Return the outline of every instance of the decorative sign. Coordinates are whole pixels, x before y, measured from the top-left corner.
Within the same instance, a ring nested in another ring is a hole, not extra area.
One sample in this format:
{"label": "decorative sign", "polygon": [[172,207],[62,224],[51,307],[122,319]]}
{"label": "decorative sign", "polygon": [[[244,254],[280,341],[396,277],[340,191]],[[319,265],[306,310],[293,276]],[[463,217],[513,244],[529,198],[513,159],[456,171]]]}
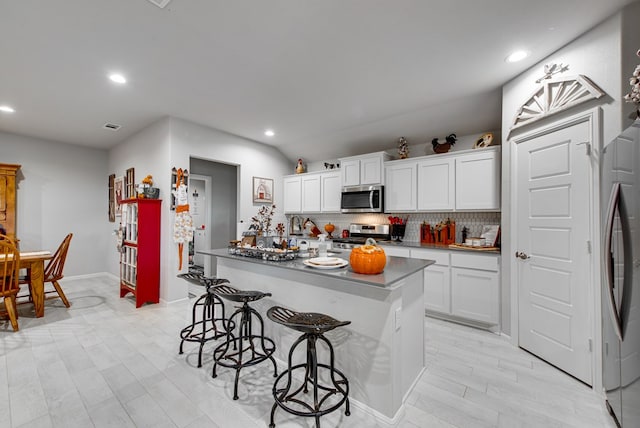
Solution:
{"label": "decorative sign", "polygon": [[273,179],[258,177],[253,177],[253,203],[273,203]]}

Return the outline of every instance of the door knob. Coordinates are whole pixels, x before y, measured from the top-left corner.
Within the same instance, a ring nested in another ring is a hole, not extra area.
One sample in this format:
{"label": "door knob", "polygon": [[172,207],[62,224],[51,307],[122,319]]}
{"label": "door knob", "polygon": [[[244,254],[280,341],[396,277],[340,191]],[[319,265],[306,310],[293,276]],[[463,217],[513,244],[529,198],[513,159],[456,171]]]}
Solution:
{"label": "door knob", "polygon": [[517,258],[519,258],[523,260],[529,259],[532,256],[530,256],[525,253],[520,251],[516,251],[515,256]]}

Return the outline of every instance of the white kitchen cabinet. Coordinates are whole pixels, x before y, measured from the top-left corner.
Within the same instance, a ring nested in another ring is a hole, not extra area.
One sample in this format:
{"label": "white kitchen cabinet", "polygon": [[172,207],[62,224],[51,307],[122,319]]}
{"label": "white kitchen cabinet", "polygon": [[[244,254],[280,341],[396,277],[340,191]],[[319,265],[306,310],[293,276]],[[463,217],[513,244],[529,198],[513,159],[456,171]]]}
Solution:
{"label": "white kitchen cabinet", "polygon": [[333,212],[340,213],[342,183],[341,182],[341,172],[336,170],[322,173],[320,176],[321,182],[320,191],[321,203],[320,212]]}
{"label": "white kitchen cabinet", "polygon": [[342,174],[342,186],[350,186],[367,185],[384,184],[383,166],[385,161],[390,159],[390,155],[385,152],[378,152],[365,155],[339,159],[340,163],[340,167]]}
{"label": "white kitchen cabinet", "polygon": [[424,292],[425,308],[427,312],[444,318],[463,322],[467,321],[475,325],[494,326],[499,324],[500,287],[499,264],[499,254],[474,254],[469,252],[412,248],[411,253],[411,258],[430,259],[436,263],[424,269]]}
{"label": "white kitchen cabinet", "polygon": [[411,249],[411,258],[434,260],[436,263],[424,269],[424,301],[426,310],[447,314],[451,314],[451,289],[450,272],[449,251],[421,249]]}
{"label": "white kitchen cabinet", "polygon": [[417,207],[418,211],[451,211],[455,209],[455,159],[451,157],[430,156],[425,159],[421,160],[417,163]]}
{"label": "white kitchen cabinet", "polygon": [[385,211],[392,212],[415,211],[417,207],[417,165],[415,161],[400,160],[400,161],[387,162],[385,165]]}
{"label": "white kitchen cabinet", "polygon": [[454,251],[451,255],[451,315],[493,325],[499,323],[499,298],[500,288],[498,258],[494,255],[471,254]]}
{"label": "white kitchen cabinet", "polygon": [[410,258],[410,249],[406,247],[395,246],[391,245],[382,245],[386,255],[388,256],[403,257]]}
{"label": "white kitchen cabinet", "polygon": [[455,209],[460,210],[500,210],[500,154],[499,147],[482,149],[455,157]]}
{"label": "white kitchen cabinet", "polygon": [[283,179],[283,205],[285,213],[308,213],[331,212],[340,212],[341,182],[341,176],[339,171],[328,171],[286,176]]}
{"label": "white kitchen cabinet", "polygon": [[320,189],[321,185],[320,175],[316,174],[306,174],[301,177],[301,189],[302,207],[301,205],[302,212],[320,212],[321,205],[320,201],[321,193]]}
{"label": "white kitchen cabinet", "polygon": [[300,213],[302,210],[302,196],[301,177],[297,175],[295,176],[285,176],[283,179],[283,209],[285,213]]}

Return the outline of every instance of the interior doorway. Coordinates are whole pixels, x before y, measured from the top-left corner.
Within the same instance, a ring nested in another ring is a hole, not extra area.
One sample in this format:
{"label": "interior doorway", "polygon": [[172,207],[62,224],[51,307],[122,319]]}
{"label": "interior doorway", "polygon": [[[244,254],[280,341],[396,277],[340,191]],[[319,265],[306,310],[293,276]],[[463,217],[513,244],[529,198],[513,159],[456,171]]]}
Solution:
{"label": "interior doorway", "polygon": [[193,262],[195,266],[201,266],[204,274],[210,276],[216,276],[216,264],[213,257],[199,255],[197,249],[226,248],[230,240],[235,239],[236,235],[238,196],[238,166],[192,157],[190,161],[190,183],[194,182],[194,186],[189,185],[189,192],[190,204],[194,203],[198,206],[192,206],[191,210],[195,228],[193,247]]}
{"label": "interior doorway", "polygon": [[591,147],[594,147],[593,135],[597,135],[589,114],[573,120],[562,121],[553,126],[514,140],[515,192],[510,203],[515,220],[515,258],[510,259],[517,278],[518,312],[518,341],[520,346],[589,385],[593,382],[593,360],[592,356],[594,284],[590,269],[596,259],[591,250],[594,201],[591,195]]}

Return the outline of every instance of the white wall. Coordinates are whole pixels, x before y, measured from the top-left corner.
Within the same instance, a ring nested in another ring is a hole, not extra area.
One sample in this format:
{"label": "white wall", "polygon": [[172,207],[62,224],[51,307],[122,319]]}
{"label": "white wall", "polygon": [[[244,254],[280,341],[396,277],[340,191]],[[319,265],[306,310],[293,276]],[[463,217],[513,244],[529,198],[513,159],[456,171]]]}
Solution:
{"label": "white wall", "polygon": [[35,250],[46,249],[55,251],[67,233],[74,232],[65,267],[65,276],[81,275],[108,271],[108,265],[103,256],[115,241],[111,238],[108,224],[108,192],[107,151],[39,139],[0,132],[0,161],[22,165],[18,174],[17,195],[17,236],[22,250]]}
{"label": "white wall", "polygon": [[[187,297],[187,282],[178,278],[178,249],[172,238],[175,211],[170,210],[171,167],[189,169],[191,157],[239,166],[239,176],[238,221],[250,222],[251,217],[257,212],[259,205],[253,205],[251,197],[253,176],[274,178],[274,202],[279,209],[274,221],[286,221],[280,207],[282,198],[282,178],[289,170],[289,161],[275,148],[180,119],[174,118],[166,118],[152,125],[120,144],[109,152],[109,173],[123,174],[127,168],[134,167],[136,172],[136,182],[148,174],[152,174],[156,186],[160,188],[160,197],[163,201],[162,214],[161,267],[161,299],[166,302],[176,301]],[[118,266],[117,252],[113,251],[108,254],[110,271],[117,274]],[[184,247],[182,272],[188,268],[188,249]]]}
{"label": "white wall", "polygon": [[[510,165],[512,153],[509,138],[551,121],[574,114],[578,110],[598,106],[602,112],[602,140],[597,143],[609,141],[619,134],[630,122],[627,117],[632,108],[622,100],[622,96],[629,90],[628,79],[634,67],[629,66],[630,58],[640,46],[631,47],[633,41],[638,42],[640,33],[635,24],[640,16],[640,4],[634,3],[543,60],[503,86],[502,133],[504,142],[502,153],[502,199],[503,247],[501,313],[504,333],[511,334],[511,273],[510,266],[515,249],[510,247],[511,233],[509,226],[511,219],[510,201],[511,183],[516,180],[511,175]],[[570,66],[561,76],[585,75],[605,92],[605,96],[536,123],[516,130],[509,137],[509,129],[519,108],[539,86],[535,81],[543,75],[543,66],[550,63],[560,63]],[[640,61],[636,56],[636,64]]]}

